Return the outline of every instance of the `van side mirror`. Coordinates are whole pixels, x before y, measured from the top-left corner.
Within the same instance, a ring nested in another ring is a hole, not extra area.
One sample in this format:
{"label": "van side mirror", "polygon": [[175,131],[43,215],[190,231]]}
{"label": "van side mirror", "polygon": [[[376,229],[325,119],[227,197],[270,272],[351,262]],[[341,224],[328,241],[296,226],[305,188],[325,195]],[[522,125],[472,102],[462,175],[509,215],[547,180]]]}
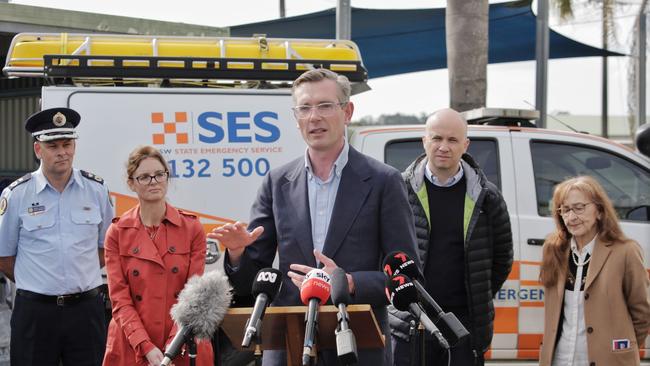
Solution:
{"label": "van side mirror", "polygon": [[643,205],[641,206],[635,207],[626,212],[625,219],[630,220],[637,221],[646,222],[650,221],[650,205]]}
{"label": "van side mirror", "polygon": [[650,157],[650,123],[645,123],[638,128],[636,134],[635,139],[635,143],[637,148],[639,152],[648,157]]}

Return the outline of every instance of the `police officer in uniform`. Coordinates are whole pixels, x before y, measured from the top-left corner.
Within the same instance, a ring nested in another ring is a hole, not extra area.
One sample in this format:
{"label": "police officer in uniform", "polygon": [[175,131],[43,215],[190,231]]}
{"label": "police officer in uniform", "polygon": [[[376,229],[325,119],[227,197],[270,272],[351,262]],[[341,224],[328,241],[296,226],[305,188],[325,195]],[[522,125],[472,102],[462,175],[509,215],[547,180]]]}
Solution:
{"label": "police officer in uniform", "polygon": [[100,269],[103,264],[103,251],[104,235],[114,215],[107,188],[102,179],[94,174],[72,168],[77,136],[75,128],[80,121],[80,115],[70,108],[54,108],[38,112],[27,119],[25,128],[34,138],[34,151],[41,163],[39,169],[18,179],[3,191],[0,200],[0,271],[17,284],[16,298],[11,320],[11,339],[10,350],[11,364],[18,366],[101,365],[106,341],[106,327],[103,308],[103,296],[98,288],[103,284]]}

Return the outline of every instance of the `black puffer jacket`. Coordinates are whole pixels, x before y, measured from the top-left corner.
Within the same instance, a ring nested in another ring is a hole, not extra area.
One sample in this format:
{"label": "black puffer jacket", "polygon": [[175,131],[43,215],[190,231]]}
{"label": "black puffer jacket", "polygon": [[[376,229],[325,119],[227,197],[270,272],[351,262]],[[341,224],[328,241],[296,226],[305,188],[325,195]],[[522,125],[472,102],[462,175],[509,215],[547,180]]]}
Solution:
{"label": "black puffer jacket", "polygon": [[[473,349],[482,354],[488,349],[492,339],[494,314],[493,297],[503,284],[511,270],[513,255],[512,235],[508,211],[504,200],[498,188],[488,180],[469,154],[464,154],[461,162],[467,185],[464,228],[465,234],[465,249],[466,287],[469,313],[473,323],[470,330]],[[421,268],[425,267],[428,249],[430,224],[428,214],[424,208],[429,204],[424,179],[424,170],[428,161],[426,155],[422,155],[406,169],[403,175],[408,191],[408,198],[414,213],[418,248],[419,261]],[[403,339],[408,332],[407,314],[391,309],[391,324],[393,335]]]}

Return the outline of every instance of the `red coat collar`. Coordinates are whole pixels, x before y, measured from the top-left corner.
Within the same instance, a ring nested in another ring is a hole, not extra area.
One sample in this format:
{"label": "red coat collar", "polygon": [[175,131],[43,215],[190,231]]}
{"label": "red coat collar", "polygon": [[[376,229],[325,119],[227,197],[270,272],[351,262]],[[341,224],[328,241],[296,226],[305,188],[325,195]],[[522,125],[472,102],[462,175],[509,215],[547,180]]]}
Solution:
{"label": "red coat collar", "polygon": [[[138,227],[142,226],[139,214],[140,210],[140,205],[138,204],[123,214],[120,218],[118,223],[118,227]],[[176,226],[181,226],[181,219],[180,215],[179,210],[174,207],[168,203],[166,203],[166,211],[164,220],[165,220]]]}

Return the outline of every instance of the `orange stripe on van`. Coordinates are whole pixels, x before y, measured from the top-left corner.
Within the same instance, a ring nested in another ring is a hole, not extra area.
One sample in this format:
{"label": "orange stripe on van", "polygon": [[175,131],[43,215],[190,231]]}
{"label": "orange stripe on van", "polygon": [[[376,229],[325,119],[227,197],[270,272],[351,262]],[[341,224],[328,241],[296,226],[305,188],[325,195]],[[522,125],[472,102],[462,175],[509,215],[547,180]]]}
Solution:
{"label": "orange stripe on van", "polygon": [[537,280],[521,280],[520,282],[520,286],[542,286],[541,282],[540,282]]}
{"label": "orange stripe on van", "polygon": [[[135,197],[112,192],[110,194],[115,200],[114,204],[116,213],[116,216],[121,216],[125,212],[138,204],[138,199]],[[190,210],[188,210],[178,207],[185,212],[193,214],[200,218],[216,221],[216,223],[203,224],[204,229],[207,233],[215,227],[222,225],[226,223],[233,223],[236,221],[231,219],[210,215],[205,214]]]}
{"label": "orange stripe on van", "polygon": [[496,307],[495,309],[494,332],[497,333],[518,333],[518,307]]}
{"label": "orange stripe on van", "polygon": [[507,278],[509,280],[518,280],[520,277],[520,262],[518,261],[514,261],[512,267],[512,269],[510,273]]}
{"label": "orange stripe on van", "polygon": [[492,352],[490,348],[489,350],[484,353],[484,358],[487,359],[491,359],[492,357]]}
{"label": "orange stripe on van", "polygon": [[543,334],[519,334],[518,337],[518,349],[531,349],[538,350],[542,342],[543,338]]}
{"label": "orange stripe on van", "polygon": [[518,349],[517,352],[517,359],[522,360],[538,360],[539,358],[539,349],[533,350],[526,350]]}
{"label": "orange stripe on van", "polygon": [[518,304],[520,304],[520,307],[544,307],[544,302],[542,301],[536,301],[526,302],[522,301]]}
{"label": "orange stripe on van", "polygon": [[520,264],[531,265],[541,265],[541,262],[537,261],[520,261]]}
{"label": "orange stripe on van", "polygon": [[539,359],[539,349],[541,345],[543,338],[543,334],[520,334],[518,336],[517,359]]}

